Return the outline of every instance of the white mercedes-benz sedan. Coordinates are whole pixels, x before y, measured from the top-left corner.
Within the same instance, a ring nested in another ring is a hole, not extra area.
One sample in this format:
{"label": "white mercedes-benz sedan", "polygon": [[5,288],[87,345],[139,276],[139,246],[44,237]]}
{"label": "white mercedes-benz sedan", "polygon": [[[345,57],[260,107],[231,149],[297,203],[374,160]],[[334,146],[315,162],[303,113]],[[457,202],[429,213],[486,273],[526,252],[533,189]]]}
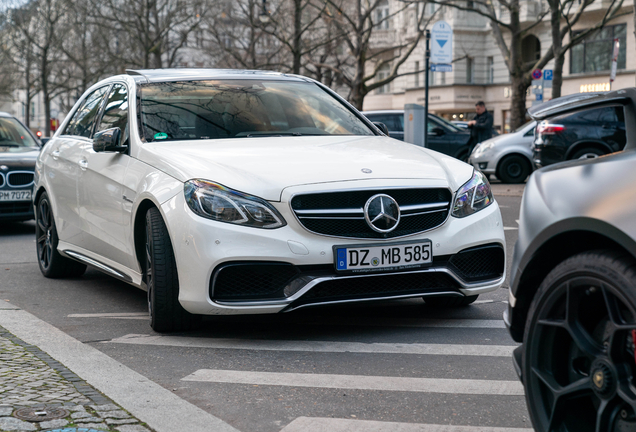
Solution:
{"label": "white mercedes-benz sedan", "polygon": [[310,306],[347,302],[418,297],[435,306],[460,306],[472,303],[479,294],[500,288],[505,276],[505,243],[501,214],[485,177],[469,165],[439,153],[391,139],[332,90],[309,78],[270,72],[192,69],[133,71],[98,82],[83,95],[38,157],[33,195],[36,215],[37,254],[41,272],[47,277],[78,277],[89,265],[147,291],[151,325],[157,332],[190,328],[200,315],[278,313]]}

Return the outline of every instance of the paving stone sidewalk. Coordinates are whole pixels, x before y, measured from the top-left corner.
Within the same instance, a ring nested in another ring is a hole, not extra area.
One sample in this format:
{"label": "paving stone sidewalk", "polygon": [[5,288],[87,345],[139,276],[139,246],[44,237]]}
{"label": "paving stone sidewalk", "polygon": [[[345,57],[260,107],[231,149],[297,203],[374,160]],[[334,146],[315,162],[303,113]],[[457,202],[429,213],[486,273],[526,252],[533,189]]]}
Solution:
{"label": "paving stone sidewalk", "polygon": [[[84,432],[90,430],[118,432],[150,432],[151,429],[88,384],[72,372],[38,348],[26,343],[0,327],[0,432],[27,431],[73,431]],[[28,420],[20,419],[25,414],[33,416]]]}

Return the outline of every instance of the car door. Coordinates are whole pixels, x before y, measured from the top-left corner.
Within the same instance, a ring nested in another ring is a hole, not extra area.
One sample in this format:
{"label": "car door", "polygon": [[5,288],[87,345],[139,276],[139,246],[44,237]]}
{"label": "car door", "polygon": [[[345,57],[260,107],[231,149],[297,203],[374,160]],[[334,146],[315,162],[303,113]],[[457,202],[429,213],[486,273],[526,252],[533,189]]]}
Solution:
{"label": "car door", "polygon": [[470,137],[469,133],[454,126],[448,125],[434,116],[429,115],[427,126],[428,127],[427,142],[427,148],[455,157],[458,157],[462,152],[467,152],[467,144]]}
{"label": "car door", "polygon": [[52,140],[48,145],[50,149],[44,161],[44,175],[46,176],[49,189],[49,194],[53,203],[56,226],[60,240],[69,243],[79,245],[81,241],[81,226],[78,202],[78,189],[81,172],[80,162],[82,158],[83,146],[89,141],[96,117],[109,86],[105,86],[95,90],[85,98],[78,108],[60,136]]}
{"label": "car door", "polygon": [[[79,206],[80,210],[83,247],[102,257],[130,267],[132,245],[127,241],[130,228],[130,218],[125,218],[123,181],[130,158],[127,152],[96,152],[93,148],[92,141],[84,146],[81,158],[82,170],[79,185]],[[124,83],[115,83],[110,89],[99,120],[93,134],[112,128],[121,128],[121,145],[129,143],[128,90]]]}
{"label": "car door", "polygon": [[615,152],[623,149],[626,143],[623,107],[608,107],[602,109],[599,114],[599,118],[601,139]]}

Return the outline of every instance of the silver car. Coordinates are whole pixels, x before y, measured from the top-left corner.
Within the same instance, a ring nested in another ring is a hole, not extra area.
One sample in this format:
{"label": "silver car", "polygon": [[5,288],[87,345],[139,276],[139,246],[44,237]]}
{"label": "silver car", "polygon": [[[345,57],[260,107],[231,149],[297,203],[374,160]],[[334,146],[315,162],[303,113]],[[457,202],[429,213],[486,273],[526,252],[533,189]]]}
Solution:
{"label": "silver car", "polygon": [[494,175],[505,183],[523,183],[533,170],[532,151],[536,121],[531,121],[509,134],[504,134],[494,137],[476,145],[469,158],[469,163],[486,175]]}

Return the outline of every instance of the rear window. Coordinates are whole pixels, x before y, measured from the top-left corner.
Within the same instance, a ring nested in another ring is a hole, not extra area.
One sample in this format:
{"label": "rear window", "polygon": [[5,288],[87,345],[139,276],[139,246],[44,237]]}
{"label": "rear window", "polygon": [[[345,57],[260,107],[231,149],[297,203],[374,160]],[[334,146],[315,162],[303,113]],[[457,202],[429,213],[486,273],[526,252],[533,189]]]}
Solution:
{"label": "rear window", "polygon": [[14,118],[8,118],[0,117],[0,147],[40,147],[35,140],[22,124]]}
{"label": "rear window", "polygon": [[146,141],[190,140],[276,136],[326,135],[375,135],[362,120],[343,104],[313,83],[281,81],[253,80],[211,80],[201,81],[156,83],[142,85],[140,93],[141,136]]}

